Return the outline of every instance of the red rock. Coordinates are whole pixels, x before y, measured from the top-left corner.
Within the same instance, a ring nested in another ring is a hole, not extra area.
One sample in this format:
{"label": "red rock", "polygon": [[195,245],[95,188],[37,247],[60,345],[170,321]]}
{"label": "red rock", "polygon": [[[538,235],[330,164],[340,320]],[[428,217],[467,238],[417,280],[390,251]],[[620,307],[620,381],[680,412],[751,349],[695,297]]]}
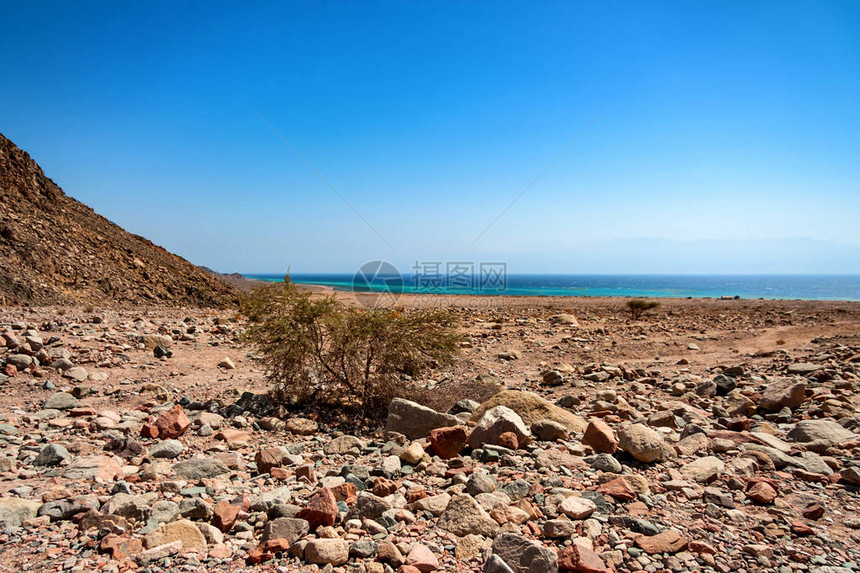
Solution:
{"label": "red rock", "polygon": [[636,498],[637,496],[636,492],[624,477],[618,477],[597,487],[595,491],[604,495],[607,495],[620,501],[630,501]]}
{"label": "red rock", "polygon": [[600,557],[592,550],[582,545],[575,543],[563,549],[558,553],[558,565],[559,571],[568,571],[580,573],[605,573],[609,571]]}
{"label": "red rock", "polygon": [[275,539],[270,539],[266,541],[261,544],[260,549],[266,552],[276,553],[281,552],[287,551],[290,547],[290,543],[288,539],[282,538],[277,538]]}
{"label": "red rock", "polygon": [[228,532],[237,521],[238,515],[241,510],[240,506],[231,504],[228,500],[222,500],[215,504],[213,512],[212,524],[217,528],[223,532]]}
{"label": "red rock", "polygon": [[298,479],[304,479],[307,483],[312,484],[316,483],[317,477],[312,464],[308,464],[297,467],[295,471],[295,474]]}
{"label": "red rock", "polygon": [[286,421],[286,430],[298,435],[310,435],[315,433],[318,429],[318,425],[315,421],[305,418],[291,418]]}
{"label": "red rock", "polygon": [[303,519],[309,522],[311,532],[321,525],[326,526],[330,526],[335,524],[338,514],[337,502],[330,488],[322,488],[310,498],[307,505],[297,513],[296,517]]}
{"label": "red rock", "polygon": [[768,483],[763,481],[756,482],[747,490],[746,495],[756,503],[765,505],[773,503],[779,493]]}
{"label": "red rock", "polygon": [[17,368],[15,365],[11,364],[6,364],[4,370],[5,374],[9,377],[13,377],[17,375]]}
{"label": "red rock", "polygon": [[437,428],[430,431],[428,440],[436,454],[443,459],[450,459],[459,455],[466,445],[468,440],[468,430],[463,426]]}
{"label": "red rock", "polygon": [[246,562],[251,565],[256,565],[271,560],[275,557],[273,553],[265,552],[259,549],[255,548],[248,551],[246,558]]}
{"label": "red rock", "polygon": [[685,548],[689,542],[674,530],[667,530],[656,535],[650,536],[641,535],[635,539],[635,544],[649,554],[666,553],[675,553]]}
{"label": "red rock", "polygon": [[93,416],[96,414],[95,410],[91,407],[77,407],[69,410],[68,413],[71,417],[78,417]]}
{"label": "red rock", "polygon": [[159,429],[155,424],[149,423],[144,423],[141,429],[141,436],[147,438],[157,438],[159,434]]}
{"label": "red rock", "polygon": [[109,553],[113,559],[119,560],[123,560],[127,559],[143,550],[143,546],[140,539],[127,536],[122,536],[111,533],[103,538],[100,545],[100,550],[105,553]]}
{"label": "red rock", "polygon": [[171,409],[162,413],[155,423],[159,431],[158,436],[162,439],[174,439],[184,434],[189,428],[191,423],[181,406],[177,405]]}
{"label": "red rock", "polygon": [[738,432],[743,431],[747,431],[752,428],[753,420],[750,419],[744,416],[743,416],[730,419],[726,427],[730,430]]}
{"label": "red rock", "polygon": [[694,540],[689,542],[688,546],[688,550],[694,553],[715,555],[717,552],[715,548],[707,543],[699,540]]}
{"label": "red rock", "polygon": [[582,443],[591,447],[595,452],[600,453],[614,454],[617,450],[618,445],[613,430],[604,421],[598,420],[593,420],[589,422],[582,439]]}
{"label": "red rock", "polygon": [[512,432],[504,432],[500,434],[497,440],[497,445],[508,448],[514,450],[519,449],[519,442],[516,434]]}
{"label": "red rock", "polygon": [[406,492],[407,503],[413,503],[428,496],[426,489],[422,486],[413,486],[408,488]]}
{"label": "red rock", "polygon": [[383,477],[378,477],[374,483],[372,491],[373,494],[379,497],[385,497],[393,493],[397,490],[398,486],[396,483]]}
{"label": "red rock", "polygon": [[[287,461],[288,451],[284,448],[279,446],[265,447],[255,455],[255,461],[258,473],[270,473],[271,469],[275,467],[282,467]],[[299,475],[297,470],[297,476]]]}
{"label": "red rock", "polygon": [[791,530],[795,535],[802,536],[809,536],[814,534],[814,530],[810,527],[802,522],[798,521],[793,521],[791,524]]}
{"label": "red rock", "polygon": [[229,559],[232,555],[232,548],[226,544],[222,543],[220,544],[215,544],[209,549],[208,556],[213,559]]}
{"label": "red rock", "polygon": [[803,517],[809,519],[816,520],[822,517],[825,512],[825,508],[819,504],[812,504],[804,508],[802,512]]}
{"label": "red rock", "polygon": [[250,433],[246,431],[235,429],[225,429],[218,432],[214,435],[214,439],[225,441],[230,445],[242,443],[247,443],[250,439]]}
{"label": "red rock", "polygon": [[333,495],[336,501],[342,501],[348,505],[352,505],[355,501],[357,497],[357,487],[354,483],[346,482],[337,486],[330,488]]}
{"label": "red rock", "polygon": [[286,469],[279,467],[275,467],[270,469],[269,473],[273,479],[281,480],[285,480],[291,475]]}
{"label": "red rock", "polygon": [[428,547],[420,543],[416,543],[411,549],[405,560],[405,565],[414,567],[422,573],[428,573],[435,570],[439,567],[438,559]]}

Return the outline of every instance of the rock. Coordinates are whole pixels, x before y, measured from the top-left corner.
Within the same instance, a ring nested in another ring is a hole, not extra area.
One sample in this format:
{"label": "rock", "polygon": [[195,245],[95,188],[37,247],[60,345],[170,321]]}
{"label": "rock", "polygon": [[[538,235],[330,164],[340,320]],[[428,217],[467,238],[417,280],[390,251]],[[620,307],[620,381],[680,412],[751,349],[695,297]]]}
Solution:
{"label": "rock", "polygon": [[416,568],[422,573],[428,573],[439,568],[439,561],[433,553],[427,546],[420,543],[415,543],[412,547],[405,559],[405,564]]}
{"label": "rock", "polygon": [[226,442],[232,449],[247,445],[251,438],[251,436],[249,432],[243,430],[231,428],[227,428],[221,430],[214,435],[214,439]]}
{"label": "rock", "polygon": [[578,520],[582,520],[588,518],[597,508],[594,502],[588,499],[574,496],[571,496],[564,499],[559,505],[559,510],[566,516],[571,519]]}
{"label": "rock", "polygon": [[724,400],[723,406],[730,417],[746,416],[750,414],[754,411],[756,406],[754,402],[742,394],[737,390],[736,390],[729,393]]}
{"label": "rock", "polygon": [[726,395],[736,388],[736,382],[733,377],[725,374],[719,374],[714,377],[713,381],[716,386],[716,391],[718,395]]}
{"label": "rock", "polygon": [[337,502],[331,490],[324,487],[315,493],[309,500],[307,504],[303,509],[299,511],[296,517],[307,521],[311,530],[315,530],[320,526],[331,526],[335,524],[338,516],[338,509]]}
{"label": "rock", "polygon": [[493,554],[487,559],[483,572],[484,573],[514,573],[512,568],[508,566],[500,556]]}
{"label": "rock", "polygon": [[479,448],[486,444],[496,445],[500,437],[504,432],[510,432],[516,435],[518,445],[523,446],[531,440],[531,433],[520,416],[512,410],[504,406],[497,406],[484,412],[469,437],[469,445],[473,448]]}
{"label": "rock", "polygon": [[499,526],[479,504],[474,498],[467,494],[457,494],[452,497],[445,511],[438,520],[437,526],[456,535],[461,536],[472,533],[492,537],[499,531]]}
{"label": "rock", "polygon": [[796,363],[788,365],[786,369],[787,373],[791,374],[795,374],[803,376],[807,376],[820,370],[824,367],[813,363],[805,363]]}
{"label": "rock", "polygon": [[31,356],[23,354],[13,354],[6,356],[5,363],[14,367],[17,371],[22,372],[33,364],[33,359]]}
{"label": "rock", "polygon": [[382,516],[382,514],[391,508],[391,504],[384,499],[365,491],[358,494],[356,500],[347,515],[347,519],[358,518],[365,518],[375,520]]}
{"label": "rock", "polygon": [[543,386],[548,386],[553,387],[562,385],[565,381],[564,377],[560,371],[556,370],[550,370],[542,373],[541,376]]}
{"label": "rock", "polygon": [[141,552],[136,555],[135,560],[141,563],[146,563],[152,561],[159,560],[178,553],[183,549],[182,541],[178,540],[151,548]]}
{"label": "rock", "polygon": [[622,470],[622,465],[616,458],[608,454],[604,453],[594,457],[590,463],[590,467],[596,470],[612,473],[620,473]]}
{"label": "rock", "polygon": [[467,413],[472,414],[480,405],[480,403],[473,400],[466,399],[457,401],[449,410],[447,414],[455,415],[463,413]]}
{"label": "rock", "polygon": [[228,370],[232,370],[236,368],[235,364],[234,363],[229,357],[226,357],[223,359],[218,363],[218,367],[223,368]]}
{"label": "rock", "polygon": [[341,565],[347,562],[349,557],[349,544],[345,539],[315,539],[309,540],[304,550],[304,557],[307,562],[319,565],[323,565],[330,564],[336,566]]}
{"label": "rock", "polygon": [[593,420],[589,422],[582,439],[582,443],[591,447],[597,453],[613,454],[617,451],[618,445],[613,431],[606,423],[601,420]]}
{"label": "rock", "polygon": [[131,537],[126,535],[122,536],[112,533],[103,538],[100,544],[100,552],[110,554],[111,558],[115,560],[125,560],[139,553],[144,549],[140,539]]}
{"label": "rock", "polygon": [[548,573],[557,570],[557,557],[554,551],[522,536],[514,533],[503,533],[494,539],[492,546],[492,554],[500,559],[515,573],[530,573],[543,572]]}
{"label": "rock", "polygon": [[[625,476],[621,476],[604,483],[597,487],[595,491],[606,496],[609,496],[620,501],[629,501],[636,499],[637,495],[636,491]],[[633,479],[632,475],[627,477]]]}
{"label": "rock", "polygon": [[660,433],[642,424],[637,423],[623,426],[619,432],[619,447],[637,460],[642,462],[649,463],[661,461],[665,458],[665,446],[664,441]]}
{"label": "rock", "polygon": [[608,573],[609,570],[601,558],[592,550],[583,544],[579,543],[574,543],[560,550],[558,557],[558,565],[559,571],[567,572],[586,573]]}
{"label": "rock", "polygon": [[273,468],[286,466],[291,464],[292,456],[287,448],[280,446],[271,446],[261,449],[255,456],[255,462],[259,473],[270,473]]}
{"label": "rock", "polygon": [[17,498],[4,497],[0,499],[0,530],[6,530],[21,527],[23,523],[36,517],[38,510],[42,504],[37,501],[26,500]]}
{"label": "rock", "polygon": [[578,432],[583,432],[587,424],[582,418],[561,407],[553,404],[533,393],[513,390],[507,390],[493,396],[479,407],[474,413],[471,420],[477,423],[483,416],[485,412],[497,406],[505,406],[518,414],[527,426],[544,419],[550,420],[563,424],[569,431]]}
{"label": "rock", "polygon": [[854,466],[850,467],[844,468],[839,472],[840,476],[843,481],[852,485],[860,485],[860,468]]}
{"label": "rock", "polygon": [[753,483],[748,489],[746,493],[747,497],[759,504],[766,505],[772,504],[778,495],[778,493],[775,488],[765,481],[758,481]]}
{"label": "rock", "polygon": [[430,408],[402,398],[394,398],[389,405],[386,432],[396,432],[404,435],[411,440],[426,438],[432,429],[456,426],[460,424],[461,420],[453,415],[438,412]]}
{"label": "rock", "polygon": [[72,457],[64,446],[57,444],[47,444],[40,452],[33,462],[33,465],[44,467],[51,467],[60,465],[63,461],[70,460]]}
{"label": "rock", "polygon": [[330,441],[324,448],[324,452],[329,455],[342,454],[352,452],[359,453],[364,446],[364,442],[353,436],[349,435],[344,435]]}
{"label": "rock", "polygon": [[147,548],[151,548],[173,543],[177,541],[181,542],[181,552],[202,552],[207,550],[207,543],[205,538],[196,525],[191,521],[185,519],[181,519],[159,527],[157,530],[149,534],[145,538],[145,544]]}
{"label": "rock", "polygon": [[121,469],[120,465],[111,457],[105,456],[87,456],[77,458],[63,470],[63,477],[74,480],[94,480],[104,482],[110,482],[120,473]]}
{"label": "rock", "polygon": [[197,458],[180,462],[174,465],[172,469],[176,476],[186,480],[195,481],[206,478],[212,478],[230,472],[229,468],[220,460],[213,458]]}
{"label": "rock", "polygon": [[687,546],[687,540],[681,536],[679,532],[670,529],[652,536],[643,535],[636,538],[635,544],[649,554],[672,553],[677,553]]}
{"label": "rock", "polygon": [[544,535],[550,538],[568,538],[576,535],[579,526],[576,522],[565,519],[555,519],[551,520],[547,520],[544,524]]}
{"label": "rock", "polygon": [[184,450],[183,444],[177,440],[170,439],[153,445],[149,450],[150,457],[155,458],[173,459],[179,456]]}
{"label": "rock", "polygon": [[785,407],[792,408],[800,406],[805,401],[805,392],[807,385],[803,379],[797,379],[790,378],[775,381],[769,384],[763,392],[757,404],[761,409],[772,412],[777,412]]}
{"label": "rock", "polygon": [[538,440],[545,441],[559,441],[567,439],[569,432],[565,426],[552,420],[539,420],[531,425],[531,431]]}
{"label": "rock", "polygon": [[520,448],[520,443],[516,433],[508,431],[509,432],[503,432],[499,435],[497,439],[496,444],[497,445],[510,450],[516,450]]}
{"label": "rock", "polygon": [[81,382],[86,381],[89,375],[86,369],[82,367],[78,366],[67,369],[63,372],[63,376],[71,379],[76,382]]}
{"label": "rock", "polygon": [[288,419],[285,424],[286,430],[294,434],[303,436],[315,434],[319,427],[318,423],[313,420],[306,418],[297,417]]}
{"label": "rock", "polygon": [[43,405],[44,409],[65,410],[69,410],[79,406],[79,402],[75,397],[68,393],[64,392],[57,392],[46,399]]}
{"label": "rock", "polygon": [[226,500],[222,500],[215,504],[213,510],[212,525],[222,532],[226,533],[230,531],[236,522],[239,514],[242,509],[240,505],[233,504]]}
{"label": "rock", "polygon": [[432,447],[435,454],[444,459],[450,459],[458,456],[465,447],[468,439],[468,430],[463,426],[435,428],[429,432],[428,440]]}
{"label": "rock", "polygon": [[271,539],[286,539],[289,545],[291,545],[309,533],[310,525],[306,520],[297,518],[282,517],[268,521],[264,527],[262,535],[262,541],[267,541]]}
{"label": "rock", "polygon": [[517,360],[521,359],[522,355],[520,351],[513,349],[509,349],[501,352],[497,354],[497,357],[502,360],[510,361]]}
{"label": "rock", "polygon": [[578,322],[576,318],[573,314],[565,313],[555,315],[549,318],[549,323],[556,326],[560,325],[579,326]]}
{"label": "rock", "polygon": [[162,439],[174,439],[184,434],[190,426],[191,422],[185,414],[181,406],[177,405],[172,408],[162,413],[154,423],[158,429],[158,437]]}
{"label": "rock", "polygon": [[691,456],[700,451],[707,450],[709,443],[709,441],[706,435],[700,432],[696,432],[687,436],[675,444],[674,447],[677,453],[682,456]]}
{"label": "rock", "polygon": [[401,462],[410,465],[416,465],[425,457],[425,452],[422,446],[419,442],[411,442],[403,451],[399,456]]}
{"label": "rock", "polygon": [[835,421],[827,419],[816,419],[812,420],[802,420],[791,430],[787,434],[788,439],[795,442],[806,443],[814,442],[825,445],[827,447],[837,445],[843,442],[857,439],[858,435],[851,431],[843,427]]}
{"label": "rock", "polygon": [[491,493],[496,490],[497,484],[495,478],[485,471],[475,471],[469,478],[466,484],[466,488],[469,494],[473,496],[476,496],[482,493]]}
{"label": "rock", "polygon": [[714,456],[701,457],[681,467],[680,471],[686,478],[694,480],[701,483],[709,483],[715,480],[725,469],[725,464],[721,459]]}

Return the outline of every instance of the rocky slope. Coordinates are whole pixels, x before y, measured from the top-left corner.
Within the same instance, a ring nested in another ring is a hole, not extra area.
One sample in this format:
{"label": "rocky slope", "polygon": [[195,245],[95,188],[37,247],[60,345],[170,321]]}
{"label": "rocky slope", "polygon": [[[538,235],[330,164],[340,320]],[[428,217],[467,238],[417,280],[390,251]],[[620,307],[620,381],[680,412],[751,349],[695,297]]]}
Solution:
{"label": "rocky slope", "polygon": [[64,193],[41,169],[29,155],[0,133],[0,295],[6,303],[44,304],[85,302],[99,304],[146,304],[196,306],[215,306],[229,303],[235,298],[235,288],[142,237],[128,232]]}

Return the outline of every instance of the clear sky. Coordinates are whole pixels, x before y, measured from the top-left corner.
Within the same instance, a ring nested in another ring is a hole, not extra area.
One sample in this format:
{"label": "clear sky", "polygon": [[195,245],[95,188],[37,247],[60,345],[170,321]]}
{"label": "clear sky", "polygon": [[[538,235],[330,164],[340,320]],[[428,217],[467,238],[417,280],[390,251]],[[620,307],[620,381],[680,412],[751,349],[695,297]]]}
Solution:
{"label": "clear sky", "polygon": [[[505,260],[510,272],[860,272],[860,2],[732,2],[234,2],[0,2],[0,131],[30,153],[65,191],[119,224],[195,262],[227,272],[352,271],[365,261],[381,258],[407,268],[412,261]],[[470,247],[477,236],[581,133],[575,144]],[[265,123],[273,125],[367,222],[350,209]]]}

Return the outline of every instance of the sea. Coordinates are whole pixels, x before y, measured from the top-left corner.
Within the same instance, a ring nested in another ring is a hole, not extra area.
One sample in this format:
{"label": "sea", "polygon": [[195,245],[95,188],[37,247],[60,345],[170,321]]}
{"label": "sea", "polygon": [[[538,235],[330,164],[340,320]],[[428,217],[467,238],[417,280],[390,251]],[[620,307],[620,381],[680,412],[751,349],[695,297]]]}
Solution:
{"label": "sea", "polygon": [[[438,275],[431,278],[425,275],[354,273],[337,273],[319,274],[298,273],[289,275],[292,281],[299,284],[325,285],[341,291],[469,295],[554,296],[599,297],[676,298],[718,298],[727,297],[747,299],[860,301],[860,275],[644,275],[524,274],[509,274],[467,278],[461,275]],[[273,282],[283,280],[284,274],[246,274],[247,278]]]}

